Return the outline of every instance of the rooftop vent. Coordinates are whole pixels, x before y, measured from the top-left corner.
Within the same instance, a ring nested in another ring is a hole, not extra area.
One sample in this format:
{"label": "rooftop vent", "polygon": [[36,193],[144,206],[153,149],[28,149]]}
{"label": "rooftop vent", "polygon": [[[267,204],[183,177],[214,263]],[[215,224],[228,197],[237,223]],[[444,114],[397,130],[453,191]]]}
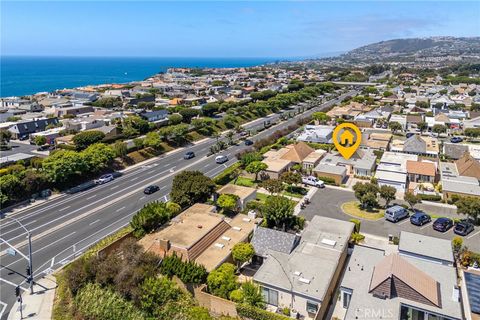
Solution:
{"label": "rooftop vent", "polygon": [[248,218],[246,218],[241,219],[245,222],[249,222],[252,220]]}
{"label": "rooftop vent", "polygon": [[222,249],[224,246],[223,244],[219,243],[215,243],[215,247]]}
{"label": "rooftop vent", "polygon": [[310,280],[305,278],[300,277],[299,280],[301,282],[306,284],[310,284]]}
{"label": "rooftop vent", "polygon": [[321,243],[326,245],[333,246],[331,247],[335,246],[336,242],[336,241],[328,239],[322,239]]}
{"label": "rooftop vent", "polygon": [[237,231],[241,231],[243,229],[240,227],[234,226],[233,229]]}
{"label": "rooftop vent", "polygon": [[294,274],[296,276],[300,276],[301,274],[301,272],[299,271],[295,271]]}
{"label": "rooftop vent", "polygon": [[230,241],[232,239],[230,237],[226,236],[222,236],[222,239],[226,241]]}

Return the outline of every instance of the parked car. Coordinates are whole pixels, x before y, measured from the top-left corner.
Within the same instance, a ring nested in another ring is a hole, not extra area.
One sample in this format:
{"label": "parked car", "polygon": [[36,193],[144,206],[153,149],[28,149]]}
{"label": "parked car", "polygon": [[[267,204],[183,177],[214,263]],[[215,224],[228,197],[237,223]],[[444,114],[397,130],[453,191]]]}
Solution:
{"label": "parked car", "polygon": [[415,225],[420,226],[421,226],[430,222],[431,222],[431,217],[427,214],[422,211],[416,210],[414,214],[410,217],[410,222]]}
{"label": "parked car", "polygon": [[473,225],[470,221],[466,220],[463,220],[455,224],[454,233],[463,236],[465,236],[472,232],[474,230],[474,226]]}
{"label": "parked car", "polygon": [[448,231],[449,229],[453,227],[453,220],[449,218],[441,217],[442,218],[438,218],[433,224],[433,229],[437,231],[444,232]]}
{"label": "parked car", "polygon": [[254,144],[254,142],[252,140],[246,139],[244,143],[245,143],[246,146],[249,146]]}
{"label": "parked car", "polygon": [[309,176],[305,177],[302,177],[302,183],[306,185],[314,186],[320,188],[324,188],[325,186],[324,182],[313,176]]}
{"label": "parked car", "polygon": [[406,137],[407,139],[413,136],[414,135],[416,134],[414,133],[410,132],[406,134]]}
{"label": "parked car", "polygon": [[190,159],[195,157],[195,153],[193,151],[189,151],[185,153],[184,158],[186,160]]}
{"label": "parked car", "polygon": [[449,140],[453,143],[459,143],[463,141],[463,138],[459,137],[453,137]]}
{"label": "parked car", "polygon": [[215,158],[215,162],[218,164],[222,164],[228,161],[229,160],[227,156],[223,155],[220,155]]}
{"label": "parked car", "polygon": [[401,206],[397,205],[387,208],[384,215],[386,220],[393,222],[397,222],[409,216],[408,210]]}
{"label": "parked car", "polygon": [[101,176],[96,180],[95,181],[96,184],[103,184],[111,181],[114,180],[113,174],[105,174]]}
{"label": "parked car", "polygon": [[158,191],[160,189],[159,186],[155,185],[151,185],[149,186],[144,189],[144,193],[147,194],[151,194]]}

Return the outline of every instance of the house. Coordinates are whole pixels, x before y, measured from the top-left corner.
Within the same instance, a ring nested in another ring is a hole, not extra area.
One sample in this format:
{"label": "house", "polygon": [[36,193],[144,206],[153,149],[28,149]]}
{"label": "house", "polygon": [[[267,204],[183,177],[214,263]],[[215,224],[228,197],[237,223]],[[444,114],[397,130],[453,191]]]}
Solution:
{"label": "house", "polygon": [[472,157],[469,153],[465,153],[461,158],[455,161],[455,164],[457,168],[457,171],[460,176],[464,176],[473,177],[477,179],[478,180],[480,180],[480,161],[477,160]]}
{"label": "house", "polygon": [[296,248],[290,253],[268,250],[263,263],[252,279],[260,285],[266,304],[272,308],[288,308],[296,311],[301,319],[322,319],[325,315],[347,256],[348,241],[354,228],[353,223],[319,216],[315,216],[303,231],[300,242]]}
{"label": "house", "polygon": [[412,128],[417,128],[419,123],[423,122],[423,118],[422,115],[418,114],[408,114],[406,118],[407,126],[407,127]]}
{"label": "house", "polygon": [[[475,177],[467,176],[462,176],[460,173],[456,163],[440,162],[440,170],[442,186],[442,192],[445,199],[450,199],[454,196],[467,196],[480,197],[480,191],[479,178]],[[476,171],[474,167],[472,170],[469,166],[464,166],[471,161],[463,160],[460,164],[461,169],[468,173]]]}
{"label": "house", "polygon": [[58,126],[59,122],[58,118],[42,118],[38,119],[34,119],[30,121],[25,121],[19,122],[12,126],[8,129],[12,134],[12,139],[20,139],[20,140],[28,138],[30,134],[37,132],[45,131],[48,125],[54,126]]}
{"label": "house", "polygon": [[309,142],[318,143],[332,143],[332,139],[333,131],[334,127],[330,126],[316,125],[306,125],[303,132],[297,137],[297,141]]}
{"label": "house", "polygon": [[370,149],[379,150],[384,150],[384,151],[388,149],[391,139],[393,135],[390,133],[380,133],[374,132],[370,134],[369,134],[367,139],[362,139],[362,145]]}
{"label": "house", "polygon": [[384,152],[381,158],[376,170],[375,177],[377,181],[380,186],[384,185],[391,186],[397,189],[398,192],[404,192],[406,187],[407,181],[407,161],[417,161],[418,157],[417,155],[392,152]]}
{"label": "house", "polygon": [[263,264],[263,259],[267,258],[267,255],[270,250],[286,254],[290,254],[295,248],[298,244],[300,240],[300,235],[296,234],[288,233],[283,231],[267,228],[262,227],[258,226],[254,231],[251,242],[254,248],[255,252],[255,256],[253,262],[257,264]]}
{"label": "house", "polygon": [[435,163],[431,162],[423,161],[417,161],[407,160],[407,164],[406,164],[408,179],[410,182],[421,183],[434,183],[436,179],[436,167]]}
{"label": "house", "polygon": [[221,188],[217,191],[218,195],[225,194],[230,194],[234,195],[238,197],[238,208],[239,210],[243,210],[248,202],[256,199],[257,189],[253,188],[242,186],[231,184],[227,184]]}
{"label": "house", "polygon": [[461,286],[465,315],[467,320],[476,320],[480,319],[480,272],[477,270],[461,270],[463,280],[465,285]]}
{"label": "house", "polygon": [[480,128],[480,115],[479,117],[471,118],[473,119],[465,120],[463,121],[463,125],[464,129],[473,128]]}
{"label": "house", "polygon": [[62,117],[66,115],[71,115],[75,116],[81,114],[90,113],[94,112],[94,110],[93,106],[85,105],[81,105],[79,106],[58,107],[53,107],[53,114],[57,117]]}
{"label": "house", "polygon": [[416,134],[404,140],[393,140],[390,146],[390,151],[407,153],[420,155],[431,156],[437,156],[439,152],[439,146],[438,141],[436,138],[428,136],[421,136]]}
{"label": "house", "polygon": [[[316,151],[304,142],[300,142],[293,145],[288,145],[280,149],[275,151],[271,150],[265,153],[263,163],[267,164],[268,168],[264,171],[264,175],[269,177],[273,179],[278,179],[280,175],[284,172],[288,171],[293,165],[298,164],[302,164],[305,159],[311,154]],[[312,158],[310,158],[308,163],[311,163]]]}
{"label": "house", "polygon": [[186,261],[195,261],[200,264],[204,265],[209,272],[213,270],[223,263],[232,261],[231,254],[231,250],[236,243],[247,241],[255,226],[258,221],[241,214],[237,215],[232,219],[227,218],[222,215],[215,213],[215,207],[211,205],[196,203],[171,220],[167,226],[156,232],[147,235],[139,241],[145,251],[151,252],[162,257],[169,255],[175,254]]}
{"label": "house", "polygon": [[390,118],[389,123],[393,122],[397,122],[402,126],[402,130],[406,130],[407,126],[407,119],[405,115],[402,115],[392,114]]}
{"label": "house", "polygon": [[30,134],[30,140],[34,142],[35,137],[40,136],[45,137],[46,141],[46,144],[51,144],[51,145],[55,144],[56,138],[60,136],[60,132],[65,129],[63,128],[53,128],[48,130],[37,132]]}
{"label": "house", "polygon": [[456,270],[452,265],[439,263],[437,256],[437,252],[449,259],[453,257],[451,246],[445,240],[423,236],[415,234],[407,235],[402,231],[399,248],[401,252],[385,255],[385,251],[362,246],[355,246],[340,285],[340,304],[345,315],[344,320],[366,319],[370,320],[383,319],[403,320],[408,319],[439,319],[458,320],[463,319],[461,305],[459,299],[460,294],[457,284]]}
{"label": "house", "polygon": [[318,149],[311,153],[306,157],[303,160],[302,165],[303,169],[307,171],[308,172],[312,172],[313,170],[318,164],[322,158],[326,155],[327,151],[320,149]]}

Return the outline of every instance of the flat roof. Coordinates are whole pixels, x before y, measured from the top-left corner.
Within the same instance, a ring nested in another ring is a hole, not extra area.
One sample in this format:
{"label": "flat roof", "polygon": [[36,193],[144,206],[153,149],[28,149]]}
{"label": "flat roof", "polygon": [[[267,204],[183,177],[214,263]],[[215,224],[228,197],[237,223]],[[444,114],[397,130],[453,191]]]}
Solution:
{"label": "flat roof", "polygon": [[217,192],[220,194],[232,194],[237,196],[241,199],[245,199],[256,192],[256,189],[254,188],[242,186],[232,184],[228,184],[220,188]]}
{"label": "flat roof", "polygon": [[242,214],[237,214],[233,219],[225,221],[231,226],[219,237],[195,259],[196,262],[204,266],[208,272],[212,271],[228,259],[235,244],[246,241],[248,237],[255,227],[256,220]]}
{"label": "flat roof", "polygon": [[407,176],[405,173],[388,171],[377,170],[375,174],[375,178],[379,180],[390,181],[402,183],[406,183]]}
{"label": "flat roof", "polygon": [[267,164],[268,168],[264,171],[267,171],[278,172],[282,170],[290,164],[293,163],[289,160],[277,159],[266,158],[268,159],[263,160],[263,163]]}
{"label": "flat roof", "polygon": [[448,191],[456,193],[470,194],[471,195],[480,196],[480,186],[478,181],[476,178],[465,176],[459,176],[455,177],[443,177],[442,182],[442,191]]}
{"label": "flat roof", "polygon": [[163,240],[169,240],[172,246],[188,249],[201,239],[220,223],[224,220],[224,216],[214,213],[215,206],[197,203],[184,211],[179,215],[171,220],[168,226],[154,233],[147,235],[139,241],[149,248],[154,241]]}
{"label": "flat roof", "polygon": [[343,166],[330,165],[328,164],[321,163],[315,167],[314,171],[319,172],[323,172],[331,174],[341,175],[345,175],[346,173],[346,168]]}
{"label": "flat roof", "polygon": [[436,238],[408,232],[402,231],[400,235],[399,249],[400,253],[404,252],[442,260],[447,261],[453,263],[453,253],[451,247],[451,242],[448,240]]}

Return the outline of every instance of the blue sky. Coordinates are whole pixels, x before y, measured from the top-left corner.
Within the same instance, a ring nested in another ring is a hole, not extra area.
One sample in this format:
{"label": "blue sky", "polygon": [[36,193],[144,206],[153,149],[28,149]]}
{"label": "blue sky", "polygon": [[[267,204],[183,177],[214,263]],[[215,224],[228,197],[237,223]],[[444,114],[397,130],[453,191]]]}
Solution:
{"label": "blue sky", "polygon": [[397,38],[434,36],[439,35],[466,36],[480,36],[480,2],[441,2],[385,1],[365,2],[327,1],[261,2],[163,2],[157,1],[141,2],[87,1],[81,2],[65,1],[49,2],[1,1],[1,55],[99,56],[225,57],[307,57],[327,53],[345,51],[374,42]]}

